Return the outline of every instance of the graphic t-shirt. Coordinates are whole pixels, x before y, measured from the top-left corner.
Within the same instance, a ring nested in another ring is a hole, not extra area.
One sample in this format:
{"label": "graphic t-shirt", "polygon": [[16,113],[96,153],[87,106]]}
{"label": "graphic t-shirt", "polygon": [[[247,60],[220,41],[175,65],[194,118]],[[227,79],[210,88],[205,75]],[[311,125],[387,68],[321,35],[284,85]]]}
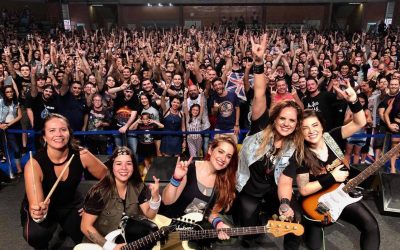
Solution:
{"label": "graphic t-shirt", "polygon": [[216,128],[222,130],[229,130],[233,129],[235,124],[236,118],[236,107],[238,107],[239,103],[238,99],[235,93],[229,92],[228,92],[226,96],[221,97],[219,96],[215,96],[214,101],[219,104],[219,107],[217,117]]}

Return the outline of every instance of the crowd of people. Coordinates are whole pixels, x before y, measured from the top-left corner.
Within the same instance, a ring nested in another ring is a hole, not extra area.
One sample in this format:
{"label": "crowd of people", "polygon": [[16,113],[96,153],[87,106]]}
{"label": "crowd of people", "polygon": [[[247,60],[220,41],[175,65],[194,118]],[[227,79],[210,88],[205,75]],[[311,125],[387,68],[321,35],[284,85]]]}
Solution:
{"label": "crowd of people", "polygon": [[[37,249],[45,249],[57,222],[78,244],[83,238],[112,250],[122,247],[107,241],[103,236],[119,226],[115,218],[107,218],[118,207],[129,214],[142,214],[151,219],[159,212],[175,217],[184,214],[188,207],[207,204],[216,192],[208,220],[217,229],[229,227],[229,223],[221,219],[219,213],[232,213],[235,225],[250,226],[261,224],[259,216],[266,200],[269,215],[276,213],[302,221],[302,211],[292,190],[295,179],[301,196],[307,196],[346,180],[349,164],[366,163],[371,146],[376,159],[399,142],[400,108],[400,31],[390,26],[377,32],[357,32],[304,30],[258,28],[259,29],[206,27],[202,28],[138,29],[115,28],[107,32],[102,29],[65,31],[58,27],[50,33],[34,32],[22,38],[8,28],[1,25],[0,40],[3,45],[0,68],[0,123],[3,151],[6,144],[14,152],[18,175],[23,172],[19,160],[28,146],[28,136],[6,132],[9,128],[32,129],[38,133],[33,143],[37,151],[32,165],[25,165],[25,179],[27,194],[23,207],[24,238]],[[145,171],[152,167],[152,156],[180,156],[203,157],[204,161],[179,161],[169,184],[160,197],[157,177],[148,189],[138,177],[140,161],[144,163]],[[355,225],[361,232],[361,249],[379,249],[379,230],[375,219],[361,203],[354,203],[344,210],[342,218]],[[80,180],[77,176],[87,169],[96,179],[103,179],[86,196],[81,226],[77,204],[84,198],[74,196]],[[67,190],[62,199],[56,193],[50,201],[43,200],[71,155],[76,155],[60,191]],[[322,243],[317,236],[322,226],[306,222],[306,244],[312,249],[319,249]],[[93,155],[106,154],[111,143],[116,149],[107,165],[99,164]],[[302,238],[287,234],[284,243],[284,249],[298,249]],[[99,132],[76,137],[87,150],[77,146],[72,138],[72,131],[94,131]],[[254,245],[255,237],[243,237],[243,246]],[[396,156],[391,158],[390,173],[396,173]],[[239,154],[236,146],[244,137],[242,148]],[[228,235],[220,231],[219,239],[229,239]],[[106,130],[116,131],[112,136],[107,135]],[[337,158],[343,163],[333,167]],[[247,136],[240,132],[249,130]]]}

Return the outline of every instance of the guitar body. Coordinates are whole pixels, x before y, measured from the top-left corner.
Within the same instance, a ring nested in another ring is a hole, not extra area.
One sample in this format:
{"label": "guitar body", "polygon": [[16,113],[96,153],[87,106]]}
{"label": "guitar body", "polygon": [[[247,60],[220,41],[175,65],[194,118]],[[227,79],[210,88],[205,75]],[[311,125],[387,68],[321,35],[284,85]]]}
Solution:
{"label": "guitar body", "polygon": [[362,197],[353,198],[347,193],[342,190],[345,184],[333,184],[330,188],[316,193],[307,197],[303,200],[302,205],[304,211],[310,219],[322,222],[324,224],[328,224],[337,221],[340,215],[345,207],[362,199]]}

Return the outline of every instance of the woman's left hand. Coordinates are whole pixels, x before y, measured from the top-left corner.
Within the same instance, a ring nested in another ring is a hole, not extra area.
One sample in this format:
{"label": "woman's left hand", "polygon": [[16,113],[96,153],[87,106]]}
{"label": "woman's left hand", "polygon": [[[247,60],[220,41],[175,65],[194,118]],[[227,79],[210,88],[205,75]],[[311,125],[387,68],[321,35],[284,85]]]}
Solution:
{"label": "woman's left hand", "polygon": [[159,179],[154,176],[153,175],[154,184],[150,184],[149,188],[151,191],[151,195],[154,201],[158,201],[159,199],[159,183],[160,179]]}
{"label": "woman's left hand", "polygon": [[225,232],[221,230],[218,229],[229,228],[231,228],[223,222],[219,222],[221,223],[218,223],[216,229],[218,232],[218,239],[221,240],[226,240],[230,239],[230,236]]}
{"label": "woman's left hand", "polygon": [[291,208],[289,204],[281,204],[279,208],[279,214],[286,217],[287,218],[292,217],[293,219],[294,215],[294,212],[292,208]]}
{"label": "woman's left hand", "polygon": [[0,124],[0,129],[6,130],[8,127],[8,125],[6,124]]}
{"label": "woman's left hand", "polygon": [[357,95],[355,91],[351,86],[350,81],[347,79],[343,80],[346,82],[347,87],[345,90],[341,90],[339,86],[333,86],[333,87],[337,93],[343,97],[347,102],[354,103],[357,99]]}

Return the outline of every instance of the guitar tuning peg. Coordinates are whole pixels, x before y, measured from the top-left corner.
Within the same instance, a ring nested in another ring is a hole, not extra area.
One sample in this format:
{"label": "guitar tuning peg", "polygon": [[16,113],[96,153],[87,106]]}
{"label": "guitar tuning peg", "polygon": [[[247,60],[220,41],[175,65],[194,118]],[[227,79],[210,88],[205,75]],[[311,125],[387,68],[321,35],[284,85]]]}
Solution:
{"label": "guitar tuning peg", "polygon": [[294,221],[293,220],[293,217],[291,216],[290,216],[286,219],[290,222]]}
{"label": "guitar tuning peg", "polygon": [[273,216],[272,214],[272,219],[276,221],[278,218],[278,217],[275,213]]}
{"label": "guitar tuning peg", "polygon": [[280,217],[279,215],[279,220],[283,222],[284,221],[286,220],[286,216],[282,215]]}

